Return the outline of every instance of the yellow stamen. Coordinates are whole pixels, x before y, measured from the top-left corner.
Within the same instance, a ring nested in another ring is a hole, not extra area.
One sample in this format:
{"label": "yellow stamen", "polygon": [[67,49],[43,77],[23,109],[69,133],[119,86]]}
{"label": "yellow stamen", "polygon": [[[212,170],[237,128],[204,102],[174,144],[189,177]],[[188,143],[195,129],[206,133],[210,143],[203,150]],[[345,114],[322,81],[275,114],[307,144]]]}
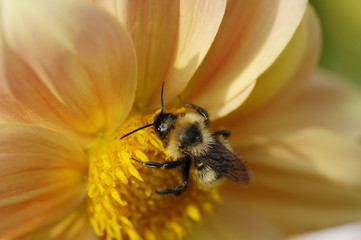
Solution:
{"label": "yellow stamen", "polygon": [[[178,239],[185,235],[191,221],[201,221],[201,211],[211,212],[212,204],[210,200],[218,200],[213,198],[218,195],[217,190],[206,191],[196,183],[192,168],[189,187],[181,196],[167,195],[160,195],[155,192],[156,189],[173,188],[181,183],[181,174],[179,169],[172,170],[154,169],[149,168],[129,158],[131,157],[143,161],[149,161],[161,163],[172,160],[166,152],[152,127],[141,130],[121,140],[118,139],[125,134],[142,126],[153,122],[157,113],[149,116],[133,114],[113,139],[104,140],[89,150],[89,157],[90,163],[88,184],[87,188],[89,199],[88,209],[91,223],[96,233],[108,239]],[[172,112],[184,111],[179,109]]]}

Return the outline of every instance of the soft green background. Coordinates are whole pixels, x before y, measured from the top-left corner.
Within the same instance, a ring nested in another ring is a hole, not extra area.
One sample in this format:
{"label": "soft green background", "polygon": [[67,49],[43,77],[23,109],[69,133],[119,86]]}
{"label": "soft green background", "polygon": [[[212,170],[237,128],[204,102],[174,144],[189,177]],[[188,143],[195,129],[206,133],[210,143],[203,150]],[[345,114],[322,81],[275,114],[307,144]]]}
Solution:
{"label": "soft green background", "polygon": [[343,76],[361,86],[361,0],[310,0],[319,16],[323,30],[323,52],[321,58],[320,65],[333,70]]}

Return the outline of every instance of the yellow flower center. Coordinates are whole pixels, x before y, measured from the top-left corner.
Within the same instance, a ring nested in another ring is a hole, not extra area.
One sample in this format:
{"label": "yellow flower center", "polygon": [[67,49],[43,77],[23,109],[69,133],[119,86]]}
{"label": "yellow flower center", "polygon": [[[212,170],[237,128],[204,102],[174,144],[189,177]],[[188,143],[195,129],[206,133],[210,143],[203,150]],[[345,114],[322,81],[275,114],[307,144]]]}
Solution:
{"label": "yellow flower center", "polygon": [[[177,169],[169,170],[149,168],[131,159],[131,156],[138,160],[162,163],[172,160],[166,152],[152,127],[141,130],[121,140],[120,137],[127,133],[140,127],[153,122],[156,114],[146,116],[139,114],[133,114],[117,134],[115,138],[102,141],[89,151],[90,166],[89,173],[88,191],[89,201],[88,205],[90,220],[95,232],[100,236],[104,236],[108,239],[169,239],[182,238],[189,227],[191,221],[201,221],[201,211],[204,210],[208,212],[212,211],[212,201],[220,199],[217,190],[207,191],[198,186],[192,168],[189,187],[181,196],[156,194],[155,190],[173,188],[181,184],[181,172]],[[184,109],[171,110],[175,113]]]}

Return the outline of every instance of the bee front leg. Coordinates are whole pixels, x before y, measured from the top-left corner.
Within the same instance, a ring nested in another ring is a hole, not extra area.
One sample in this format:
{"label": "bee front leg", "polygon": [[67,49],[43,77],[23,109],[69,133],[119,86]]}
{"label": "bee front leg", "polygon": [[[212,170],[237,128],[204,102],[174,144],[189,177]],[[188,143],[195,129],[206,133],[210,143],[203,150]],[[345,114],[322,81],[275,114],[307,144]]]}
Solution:
{"label": "bee front leg", "polygon": [[159,194],[175,194],[173,195],[177,196],[181,195],[187,188],[189,183],[189,173],[191,164],[191,160],[190,158],[186,158],[181,161],[184,163],[182,170],[182,179],[183,185],[177,186],[173,189],[158,189],[155,191]]}
{"label": "bee front leg", "polygon": [[183,164],[183,160],[173,161],[163,163],[147,162],[138,160],[134,158],[131,155],[130,159],[131,159],[146,166],[150,168],[161,168],[167,170],[172,169],[178,167],[179,167]]}

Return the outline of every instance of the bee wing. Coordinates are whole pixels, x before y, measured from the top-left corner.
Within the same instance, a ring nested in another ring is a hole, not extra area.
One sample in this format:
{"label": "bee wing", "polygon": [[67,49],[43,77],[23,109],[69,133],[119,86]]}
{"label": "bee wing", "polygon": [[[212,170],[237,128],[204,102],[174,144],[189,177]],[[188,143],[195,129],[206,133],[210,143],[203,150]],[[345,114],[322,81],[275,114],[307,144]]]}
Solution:
{"label": "bee wing", "polygon": [[220,142],[216,141],[216,143],[210,145],[209,149],[206,154],[198,157],[197,159],[208,166],[217,173],[225,177],[230,180],[241,183],[249,183],[253,177],[252,173],[248,167],[247,167],[245,162],[243,162],[241,158],[232,152]]}

